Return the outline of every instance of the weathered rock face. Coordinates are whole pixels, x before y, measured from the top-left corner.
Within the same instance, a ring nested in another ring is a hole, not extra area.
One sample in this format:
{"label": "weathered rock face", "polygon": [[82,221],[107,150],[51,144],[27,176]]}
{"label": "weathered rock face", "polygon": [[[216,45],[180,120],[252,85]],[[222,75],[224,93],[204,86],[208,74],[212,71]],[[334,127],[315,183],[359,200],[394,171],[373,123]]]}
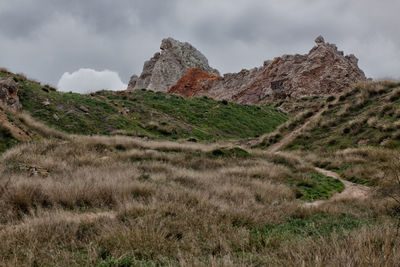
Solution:
{"label": "weathered rock face", "polygon": [[156,53],[149,61],[145,62],[142,73],[139,77],[135,75],[131,77],[128,87],[128,89],[140,89],[144,88],[156,91],[168,91],[171,87],[177,83],[179,79],[185,75],[189,68],[198,68],[212,74],[219,75],[219,72],[208,65],[208,61],[206,57],[189,43],[183,43],[171,38],[163,39],[160,49],[162,50],[161,53]]}
{"label": "weathered rock face", "polygon": [[179,94],[186,95],[185,90],[198,92],[190,96],[201,96],[205,95],[217,99],[224,99],[240,103],[256,103],[267,97],[275,99],[294,98],[305,96],[320,95],[336,93],[340,92],[356,82],[366,80],[364,72],[358,68],[358,60],[354,55],[344,56],[343,52],[338,50],[336,46],[325,42],[323,37],[319,36],[315,41],[317,45],[306,55],[286,55],[276,58],[272,61],[266,61],[262,67],[249,70],[242,70],[241,72],[233,74],[225,74],[221,79],[206,81],[202,81],[203,90],[190,88],[193,83],[198,87],[197,82],[191,81],[187,82],[181,81],[178,84],[180,88],[175,87],[174,91]]}
{"label": "weathered rock face", "polygon": [[14,81],[11,77],[7,78],[0,78],[0,102],[1,102],[6,106],[16,111],[20,109],[22,107],[21,106],[18,95],[19,84]]}
{"label": "weathered rock face", "polygon": [[203,93],[207,93],[210,88],[207,88],[207,86],[211,86],[213,81],[218,80],[223,78],[217,75],[210,74],[198,68],[190,68],[187,72],[178,82],[178,83],[169,90],[168,93],[181,95],[185,97],[192,97]]}

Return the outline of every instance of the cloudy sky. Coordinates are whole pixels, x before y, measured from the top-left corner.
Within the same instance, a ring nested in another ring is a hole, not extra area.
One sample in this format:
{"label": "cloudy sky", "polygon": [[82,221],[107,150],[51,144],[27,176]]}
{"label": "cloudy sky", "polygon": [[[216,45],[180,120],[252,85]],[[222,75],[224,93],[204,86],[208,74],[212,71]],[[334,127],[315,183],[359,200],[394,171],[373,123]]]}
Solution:
{"label": "cloudy sky", "polygon": [[0,0],[0,67],[5,67],[14,72],[21,72],[32,78],[68,89],[73,86],[78,91],[85,91],[86,87],[101,87],[104,80],[104,87],[120,87],[127,83],[132,73],[140,74],[144,61],[150,58],[159,48],[161,39],[169,36],[182,41],[188,41],[205,54],[211,65],[222,73],[239,71],[243,68],[250,68],[261,65],[263,61],[283,54],[306,53],[312,48],[316,36],[322,34],[328,42],[334,43],[347,54],[353,53],[360,59],[359,64],[369,77],[378,78],[400,78],[400,35],[398,30],[400,23],[400,0],[210,0],[16,0]]}

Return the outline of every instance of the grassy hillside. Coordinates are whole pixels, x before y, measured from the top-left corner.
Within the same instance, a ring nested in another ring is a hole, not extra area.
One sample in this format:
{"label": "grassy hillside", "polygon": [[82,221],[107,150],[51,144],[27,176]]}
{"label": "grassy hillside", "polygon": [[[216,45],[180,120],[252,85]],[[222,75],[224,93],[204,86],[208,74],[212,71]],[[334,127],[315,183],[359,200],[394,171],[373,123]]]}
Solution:
{"label": "grassy hillside", "polygon": [[272,131],[279,125],[289,119],[285,114],[267,106],[260,107],[252,105],[242,105],[204,98],[185,99],[179,96],[170,95],[142,90],[131,92],[123,92],[119,93],[104,91],[88,95],[58,92],[49,86],[43,86],[39,83],[27,79],[21,75],[15,75],[4,70],[0,72],[0,76],[13,76],[22,86],[19,95],[24,111],[28,112],[35,118],[49,125],[68,133],[83,134],[104,134],[108,135],[119,134],[155,138],[177,139],[190,137],[201,140],[240,139],[255,137]]}
{"label": "grassy hillside", "polygon": [[64,133],[48,127],[41,122],[37,121],[27,114],[13,111],[4,106],[0,104],[0,154],[4,152],[14,146],[20,143],[26,142],[37,141],[48,138],[67,139],[68,135]]}
{"label": "grassy hillside", "polygon": [[[265,137],[259,146],[262,147],[267,147],[281,140],[284,136],[289,134],[294,130],[302,126],[306,121],[311,120],[310,125],[303,130],[286,148],[290,150],[334,150],[350,148],[357,148],[369,146],[392,148],[396,148],[400,147],[400,83],[390,82],[368,82],[363,84],[360,84],[338,96],[332,96],[325,99],[325,103],[316,108],[310,108],[311,104],[309,103],[304,104],[307,108],[273,133]],[[316,117],[314,115],[323,110],[322,114]],[[301,106],[301,102],[298,100],[296,104]]]}

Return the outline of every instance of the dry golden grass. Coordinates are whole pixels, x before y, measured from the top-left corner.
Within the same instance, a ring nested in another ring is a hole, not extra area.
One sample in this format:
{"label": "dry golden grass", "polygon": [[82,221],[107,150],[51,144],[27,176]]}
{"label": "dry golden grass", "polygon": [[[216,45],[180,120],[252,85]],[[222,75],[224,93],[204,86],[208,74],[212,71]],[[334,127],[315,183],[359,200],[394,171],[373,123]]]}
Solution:
{"label": "dry golden grass", "polygon": [[[295,211],[298,205],[294,200],[293,190],[279,180],[290,175],[292,171],[261,158],[237,159],[210,158],[208,153],[217,145],[186,144],[148,141],[122,137],[82,137],[76,136],[65,140],[45,140],[39,143],[23,144],[3,154],[0,166],[2,172],[0,181],[2,192],[0,199],[0,233],[2,240],[8,240],[0,246],[0,261],[7,265],[30,264],[38,263],[51,265],[59,262],[63,265],[78,264],[79,259],[67,248],[71,246],[78,251],[83,249],[93,253],[80,263],[95,263],[99,258],[100,248],[105,246],[115,255],[129,251],[143,251],[148,257],[157,259],[163,255],[175,259],[181,250],[186,259],[190,255],[196,259],[204,255],[213,255],[215,249],[221,250],[216,254],[224,254],[232,249],[233,244],[244,242],[246,235],[244,228],[260,224],[278,222]],[[76,232],[87,224],[89,238],[95,245],[91,248],[85,245]],[[78,218],[85,212],[98,213],[109,212],[117,217],[106,216],[64,220],[63,217]],[[183,234],[186,241],[180,244],[174,236]],[[52,246],[57,246],[55,254],[49,251]],[[122,242],[121,247],[113,246],[114,242]],[[136,223],[136,216],[144,217]],[[139,240],[131,245],[131,240]],[[128,222],[136,227],[127,226]]]}
{"label": "dry golden grass", "polygon": [[[343,201],[309,209],[303,208],[288,182],[292,177],[313,171],[313,167],[306,162],[318,160],[290,153],[271,154],[257,150],[251,150],[252,157],[237,158],[212,157],[209,153],[219,145],[147,141],[125,137],[92,137],[72,136],[61,140],[58,138],[23,144],[1,155],[0,202],[0,261],[4,266],[38,265],[56,265],[60,266],[91,265],[133,257],[137,264],[200,266],[206,265],[227,266],[286,265],[290,266],[309,265],[354,265],[375,264],[379,261],[389,266],[399,258],[388,252],[399,248],[398,243],[394,243],[392,221],[388,220],[371,233],[370,228],[362,228],[328,237],[309,237],[278,241],[273,237],[264,245],[254,241],[253,229],[284,222],[288,217],[305,218],[321,213],[334,214],[350,213],[360,218],[385,215],[393,203],[381,201]],[[368,154],[368,158],[376,160],[382,155],[378,152],[372,156],[364,151],[345,151],[337,157],[356,157],[361,161]],[[386,258],[379,258],[381,254],[374,250],[384,246]],[[361,255],[371,255],[367,259]]]}
{"label": "dry golden grass", "polygon": [[267,146],[271,144],[277,143],[283,136],[285,134],[289,133],[299,127],[303,125],[307,120],[308,119],[314,115],[313,111],[308,109],[298,114],[294,117],[278,127],[277,129],[272,132],[268,134],[266,134],[260,137],[255,141],[253,146]]}
{"label": "dry golden grass", "polygon": [[51,137],[63,139],[68,139],[69,137],[68,135],[62,132],[46,126],[43,123],[33,119],[29,114],[23,113],[16,113],[15,116],[23,123],[36,132],[41,136],[43,136],[49,138]]}
{"label": "dry golden grass", "polygon": [[335,235],[328,239],[311,240],[311,239],[288,243],[282,252],[284,259],[276,258],[276,264],[280,265],[284,263],[287,266],[397,266],[400,261],[400,255],[398,252],[399,247],[395,227],[389,223],[385,223],[382,225],[374,227],[365,227],[353,232],[342,235]]}

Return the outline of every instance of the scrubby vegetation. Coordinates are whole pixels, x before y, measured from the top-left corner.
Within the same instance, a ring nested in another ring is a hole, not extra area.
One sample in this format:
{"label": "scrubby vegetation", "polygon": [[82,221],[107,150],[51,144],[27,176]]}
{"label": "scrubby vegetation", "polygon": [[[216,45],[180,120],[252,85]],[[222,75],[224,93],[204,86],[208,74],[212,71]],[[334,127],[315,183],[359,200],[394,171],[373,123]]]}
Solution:
{"label": "scrubby vegetation", "polygon": [[388,148],[398,148],[400,144],[400,83],[388,81],[368,82],[358,84],[337,96],[326,97],[324,101],[320,98],[305,98],[281,102],[276,105],[285,109],[294,116],[274,131],[262,137],[256,146],[262,148],[267,148],[279,142],[285,137],[297,130],[302,130],[284,147],[289,150],[302,150],[313,151],[318,150],[331,151],[349,148],[358,148],[370,146],[380,146]]}
{"label": "scrubby vegetation", "polygon": [[310,127],[301,133],[287,148],[291,150],[303,149],[304,150],[333,150],[371,146],[382,146],[388,148],[398,148],[400,145],[400,84],[393,82],[367,82],[356,86],[348,90],[338,97],[337,101],[331,102],[320,116],[314,120]]}

